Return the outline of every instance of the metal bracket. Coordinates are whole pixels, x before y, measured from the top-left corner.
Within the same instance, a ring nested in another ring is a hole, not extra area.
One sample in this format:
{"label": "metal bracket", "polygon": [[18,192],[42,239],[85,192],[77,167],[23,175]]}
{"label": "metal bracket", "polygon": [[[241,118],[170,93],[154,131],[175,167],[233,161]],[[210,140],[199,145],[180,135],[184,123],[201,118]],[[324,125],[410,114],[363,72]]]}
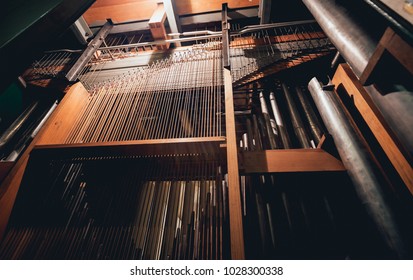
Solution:
{"label": "metal bracket", "polygon": [[66,75],[67,80],[72,82],[76,81],[80,73],[85,66],[90,60],[93,55],[96,51],[101,45],[106,37],[110,32],[113,26],[112,22],[109,20],[100,30],[93,40],[89,44],[85,50],[72,67]]}
{"label": "metal bracket", "polygon": [[222,7],[222,44],[223,62],[223,66],[228,69],[230,69],[230,55],[229,44],[230,40],[229,31],[230,27],[228,21],[228,4],[223,2]]}

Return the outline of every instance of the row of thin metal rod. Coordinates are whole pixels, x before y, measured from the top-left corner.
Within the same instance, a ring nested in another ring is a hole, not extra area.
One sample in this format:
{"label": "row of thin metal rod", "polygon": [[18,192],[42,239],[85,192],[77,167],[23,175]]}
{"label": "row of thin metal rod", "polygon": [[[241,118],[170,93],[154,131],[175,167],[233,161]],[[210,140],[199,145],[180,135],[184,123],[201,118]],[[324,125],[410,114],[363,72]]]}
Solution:
{"label": "row of thin metal rod", "polygon": [[[98,50],[90,61],[82,70],[79,76],[79,79],[88,91],[93,91],[102,84],[102,79],[105,80],[104,75],[108,72],[106,68],[111,66],[110,61],[117,61],[129,58],[128,61],[142,70],[146,70],[148,68],[158,67],[159,65],[154,64],[159,60],[156,56],[162,56],[161,53],[152,53],[152,55],[146,53],[145,56],[139,56],[135,48],[127,47],[120,47],[119,49],[109,50]],[[200,53],[210,50],[221,50],[221,42],[216,38],[211,38],[204,43],[194,44],[186,50],[173,50],[165,60],[175,63],[197,59]],[[123,73],[121,74],[111,74],[113,80],[120,78],[124,75],[133,72],[135,67],[131,70],[127,70],[130,66],[126,66],[126,70],[122,68],[109,70],[118,73]],[[148,54],[155,61],[151,63],[145,61],[145,58]],[[116,40],[112,40],[115,45],[118,41]]]}
{"label": "row of thin metal rod", "polygon": [[252,98],[252,115],[246,116],[244,127],[246,128],[240,139],[240,145],[242,149],[248,151],[272,149],[309,148],[314,148],[318,145],[325,130],[310,100],[308,91],[304,90],[300,87],[296,86],[291,89],[283,82],[280,90],[273,92],[263,91],[255,92]]}
{"label": "row of thin metal rod", "polygon": [[67,51],[55,51],[46,53],[38,60],[33,63],[31,67],[24,75],[27,80],[32,80],[42,78],[54,78],[59,76],[65,74],[75,62],[79,56],[79,52]]}
{"label": "row of thin metal rod", "polygon": [[331,43],[323,33],[319,26],[315,24],[306,24],[302,25],[290,26],[267,29],[244,36],[240,35],[232,37],[230,49],[233,82],[237,81],[250,74],[264,67],[279,61],[294,59],[300,59],[300,56],[310,53],[329,51],[333,47]]}
{"label": "row of thin metal rod", "polygon": [[[0,247],[1,259],[220,259],[229,257],[228,245],[228,224],[227,187],[223,180],[220,167],[216,161],[209,161],[196,158],[170,158],[84,160],[66,162],[52,161],[43,166],[44,170],[35,175],[36,181],[32,181],[23,186],[12,215],[8,231]],[[35,188],[40,184],[42,188]]]}
{"label": "row of thin metal rod", "polygon": [[221,115],[223,108],[223,82],[220,50],[208,51],[204,49],[197,49],[174,53],[170,58],[158,61],[145,69],[138,68],[128,74],[109,82],[103,83],[96,87],[87,105],[79,117],[68,138],[66,143],[103,142],[108,141],[181,138],[194,137],[210,137],[222,135]]}

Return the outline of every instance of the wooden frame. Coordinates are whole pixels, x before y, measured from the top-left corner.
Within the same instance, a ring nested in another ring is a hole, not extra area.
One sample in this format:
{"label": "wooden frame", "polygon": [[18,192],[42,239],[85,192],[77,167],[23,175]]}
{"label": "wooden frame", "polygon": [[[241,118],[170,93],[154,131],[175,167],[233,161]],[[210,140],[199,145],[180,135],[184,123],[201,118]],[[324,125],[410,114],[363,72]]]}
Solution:
{"label": "wooden frame", "polygon": [[244,173],[265,173],[288,172],[313,172],[336,171],[344,171],[346,170],[341,161],[331,155],[322,149],[287,149],[285,150],[270,150],[260,151],[242,152],[240,156],[241,162],[241,171]]}
{"label": "wooden frame", "polygon": [[413,194],[413,168],[398,146],[398,142],[395,136],[388,131],[390,131],[386,123],[378,110],[358,79],[347,64],[340,64],[334,76],[332,81],[336,88],[343,87],[349,96],[353,99],[355,107],[359,110],[364,119],[383,149],[389,159],[397,171],[411,193]]}
{"label": "wooden frame", "polygon": [[380,67],[380,63],[384,58],[385,54],[388,53],[391,55],[413,75],[413,47],[407,43],[398,35],[390,28],[387,28],[378,45],[367,65],[360,77],[361,84],[365,85],[371,83],[371,79],[374,74]]}

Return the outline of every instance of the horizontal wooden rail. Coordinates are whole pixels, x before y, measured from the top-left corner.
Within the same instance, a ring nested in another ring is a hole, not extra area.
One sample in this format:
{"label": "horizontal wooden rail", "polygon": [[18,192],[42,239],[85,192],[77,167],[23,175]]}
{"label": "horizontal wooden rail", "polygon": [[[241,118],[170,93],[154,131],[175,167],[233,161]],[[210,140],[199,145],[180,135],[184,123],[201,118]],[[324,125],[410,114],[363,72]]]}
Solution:
{"label": "horizontal wooden rail", "polygon": [[194,154],[215,155],[219,152],[220,144],[225,143],[225,137],[206,137],[202,138],[190,138],[168,139],[141,140],[110,142],[89,143],[71,144],[47,145],[38,145],[33,149],[32,153],[60,158],[89,157],[131,156],[149,156],[172,155]]}
{"label": "horizontal wooden rail", "polygon": [[241,173],[265,173],[288,172],[312,172],[335,171],[343,171],[347,170],[343,166],[342,162],[322,149],[288,149],[284,150],[274,150],[256,151],[242,152],[240,156],[241,162]]}

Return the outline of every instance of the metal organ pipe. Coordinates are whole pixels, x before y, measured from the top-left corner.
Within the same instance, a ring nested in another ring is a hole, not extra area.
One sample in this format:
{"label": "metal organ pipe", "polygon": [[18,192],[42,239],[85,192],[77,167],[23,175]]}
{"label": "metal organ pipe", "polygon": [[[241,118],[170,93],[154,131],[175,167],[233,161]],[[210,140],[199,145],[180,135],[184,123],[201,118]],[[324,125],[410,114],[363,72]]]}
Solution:
{"label": "metal organ pipe", "polygon": [[16,134],[22,127],[24,124],[30,117],[37,107],[39,102],[35,102],[22,113],[10,126],[3,134],[0,138],[0,150],[4,148],[6,145]]}
{"label": "metal organ pipe", "polygon": [[259,94],[259,97],[261,106],[261,110],[264,118],[266,130],[267,130],[268,138],[270,146],[271,149],[275,149],[278,148],[274,133],[272,128],[269,114],[265,99],[264,98],[264,97],[262,90]]}
{"label": "metal organ pipe", "polygon": [[321,127],[321,125],[312,107],[311,106],[307,97],[303,92],[300,87],[296,86],[295,89],[297,93],[298,99],[303,109],[303,112],[308,122],[310,131],[313,138],[317,145],[319,143],[323,134]]}
{"label": "metal organ pipe", "polygon": [[376,47],[377,41],[371,37],[367,31],[363,29],[361,25],[350,15],[349,11],[334,0],[303,0],[304,3],[313,15],[322,29],[327,35],[343,57],[350,65],[357,76],[361,75],[365,68]]}
{"label": "metal organ pipe", "polygon": [[275,96],[273,92],[271,92],[270,95],[270,100],[271,106],[274,116],[277,127],[277,130],[279,134],[284,148],[286,149],[290,149],[292,145],[290,140],[282,117],[276,101]]}
{"label": "metal organ pipe", "polygon": [[[362,74],[378,43],[362,26],[349,12],[346,8],[340,5],[337,1],[331,0],[302,0],[313,15],[320,26],[338,50],[343,58],[346,60],[358,77]],[[411,158],[413,151],[413,133],[411,129],[413,121],[413,92],[406,90],[390,91],[383,93],[378,91],[374,85],[366,87],[367,93],[378,108],[386,121],[398,138]]]}
{"label": "metal organ pipe", "polygon": [[296,105],[286,84],[284,83],[283,82],[282,87],[285,99],[287,103],[288,110],[290,114],[291,118],[291,122],[300,145],[303,148],[311,148],[309,139],[305,130],[304,127],[302,120],[297,109]]}
{"label": "metal organ pipe", "polygon": [[359,197],[374,221],[384,239],[389,247],[398,257],[402,258],[405,254],[402,240],[391,209],[388,202],[385,197],[382,190],[380,180],[372,159],[366,151],[364,141],[358,136],[356,131],[349,120],[343,107],[335,92],[328,90],[324,90],[317,79],[313,78],[309,83],[308,87],[323,120],[329,132],[333,137],[335,143],[343,163],[347,170],[349,175],[355,186]]}

